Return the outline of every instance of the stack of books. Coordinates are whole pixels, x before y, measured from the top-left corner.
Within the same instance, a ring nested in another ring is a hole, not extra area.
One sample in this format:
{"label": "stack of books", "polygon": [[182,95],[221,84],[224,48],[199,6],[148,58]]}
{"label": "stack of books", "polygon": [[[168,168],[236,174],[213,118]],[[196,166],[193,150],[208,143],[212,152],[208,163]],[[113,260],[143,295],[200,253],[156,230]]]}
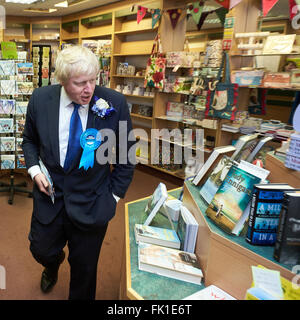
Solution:
{"label": "stack of books", "polygon": [[295,133],[291,135],[291,138],[288,151],[286,155],[285,166],[288,168],[294,169],[295,170],[300,171],[300,133]]}

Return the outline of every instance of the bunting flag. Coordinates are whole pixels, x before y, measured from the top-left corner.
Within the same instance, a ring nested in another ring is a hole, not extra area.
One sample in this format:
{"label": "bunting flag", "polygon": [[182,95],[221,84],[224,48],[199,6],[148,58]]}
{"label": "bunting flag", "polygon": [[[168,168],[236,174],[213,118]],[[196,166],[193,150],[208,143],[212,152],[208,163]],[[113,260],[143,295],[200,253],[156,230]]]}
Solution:
{"label": "bunting flag", "polygon": [[297,5],[300,4],[299,2],[300,2],[299,0],[289,0],[289,12],[291,22],[292,20],[298,12],[298,8]]}
{"label": "bunting flag", "polygon": [[279,0],[262,0],[263,16],[265,17],[268,13],[278,1]]}
{"label": "bunting flag", "polygon": [[189,5],[187,10],[187,14],[190,14],[194,20],[196,24],[198,24],[200,20],[204,5],[204,1],[199,1],[201,2],[196,2],[192,4]]}
{"label": "bunting flag", "polygon": [[178,21],[182,12],[182,10],[180,9],[171,9],[167,10],[168,13],[170,18],[173,29],[175,29]]}
{"label": "bunting flag", "polygon": [[226,14],[228,13],[228,9],[224,8],[225,7],[221,7],[219,8],[215,11],[217,15],[221,22],[222,26],[224,26]]}
{"label": "bunting flag", "polygon": [[152,29],[153,29],[155,25],[159,20],[161,17],[161,10],[159,9],[151,9],[152,21]]}
{"label": "bunting flag", "polygon": [[139,23],[145,16],[147,12],[147,8],[140,6],[138,6],[137,15],[137,21],[138,25]]}
{"label": "bunting flag", "polygon": [[229,9],[230,0],[215,0],[218,4],[222,5],[224,8]]}
{"label": "bunting flag", "polygon": [[241,2],[243,0],[230,0],[229,10],[230,9],[231,9]]}
{"label": "bunting flag", "polygon": [[200,20],[198,24],[197,25],[198,32],[201,29],[204,22],[208,15],[216,11],[214,10],[210,11],[202,12]]}

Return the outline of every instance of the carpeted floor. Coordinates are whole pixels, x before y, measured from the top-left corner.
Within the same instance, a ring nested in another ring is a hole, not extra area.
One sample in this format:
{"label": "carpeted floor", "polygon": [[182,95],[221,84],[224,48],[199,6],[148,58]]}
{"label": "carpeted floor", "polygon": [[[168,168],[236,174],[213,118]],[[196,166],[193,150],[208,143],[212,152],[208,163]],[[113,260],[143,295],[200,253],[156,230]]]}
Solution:
{"label": "carpeted floor", "polygon": [[[0,193],[0,300],[64,300],[68,298],[69,274],[69,266],[66,258],[60,268],[58,282],[52,291],[47,294],[43,294],[40,289],[40,278],[43,267],[34,260],[29,250],[29,244],[28,235],[32,210],[32,199],[22,194],[16,194],[12,206],[7,203],[8,197],[8,193]],[[123,255],[124,233],[124,207],[126,202],[134,200],[151,195],[160,181],[165,183],[168,190],[175,188],[182,185],[183,181],[155,170],[142,166],[136,168],[133,181],[126,195],[126,199],[121,199],[118,204],[116,215],[110,223],[103,245],[98,266],[98,274],[96,300],[117,300],[119,296],[120,272]],[[1,280],[5,269],[5,290]],[[21,176],[17,178],[23,181],[25,178]],[[28,178],[29,187],[31,187],[31,182]],[[67,247],[65,251],[67,254]]]}

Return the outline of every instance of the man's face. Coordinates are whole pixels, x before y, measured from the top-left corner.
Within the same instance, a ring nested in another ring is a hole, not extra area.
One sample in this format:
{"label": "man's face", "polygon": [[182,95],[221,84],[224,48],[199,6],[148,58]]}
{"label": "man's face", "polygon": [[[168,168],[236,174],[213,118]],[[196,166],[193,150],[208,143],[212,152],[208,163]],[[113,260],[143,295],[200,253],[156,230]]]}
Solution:
{"label": "man's face", "polygon": [[96,75],[91,76],[81,75],[79,76],[75,76],[71,77],[66,81],[61,84],[64,86],[66,92],[71,100],[81,105],[84,105],[89,104],[93,95],[96,83]]}

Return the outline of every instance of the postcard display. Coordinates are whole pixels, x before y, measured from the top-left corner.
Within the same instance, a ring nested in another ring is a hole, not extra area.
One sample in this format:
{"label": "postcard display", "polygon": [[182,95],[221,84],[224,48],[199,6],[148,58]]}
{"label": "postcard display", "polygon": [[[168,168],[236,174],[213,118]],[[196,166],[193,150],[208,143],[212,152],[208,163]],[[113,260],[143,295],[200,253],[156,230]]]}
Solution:
{"label": "postcard display", "polygon": [[37,87],[46,86],[50,84],[51,66],[51,57],[52,55],[51,50],[51,46],[49,45],[34,45],[32,48],[33,73],[33,79],[32,77],[33,84],[35,88]]}
{"label": "postcard display", "polygon": [[31,197],[31,192],[20,187],[26,187],[26,182],[14,184],[14,175],[15,169],[22,169],[26,168],[22,147],[22,133],[24,128],[26,111],[29,98],[33,90],[33,84],[31,80],[33,73],[33,64],[26,62],[26,51],[23,56],[18,55],[18,60],[0,60],[0,134],[1,170],[10,170],[10,184],[0,182],[0,192],[10,192],[8,203],[12,205],[14,192],[19,192],[26,193]]}

